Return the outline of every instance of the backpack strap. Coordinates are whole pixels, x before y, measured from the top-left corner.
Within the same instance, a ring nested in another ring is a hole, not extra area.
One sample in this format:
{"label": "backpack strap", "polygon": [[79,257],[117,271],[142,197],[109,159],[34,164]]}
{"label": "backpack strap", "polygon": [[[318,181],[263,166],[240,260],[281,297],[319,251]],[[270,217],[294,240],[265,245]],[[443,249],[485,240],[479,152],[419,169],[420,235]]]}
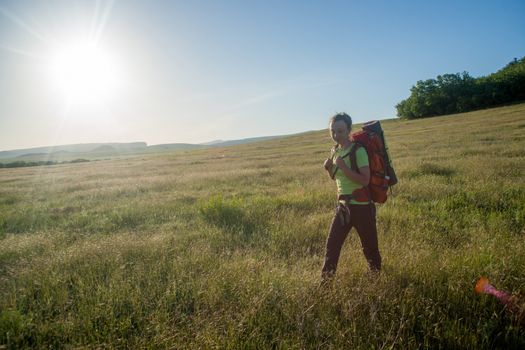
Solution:
{"label": "backpack strap", "polygon": [[358,147],[362,147],[363,146],[359,143],[355,142],[348,155],[350,159],[351,167],[351,169],[357,172],[358,173],[360,173],[357,163],[356,154]]}

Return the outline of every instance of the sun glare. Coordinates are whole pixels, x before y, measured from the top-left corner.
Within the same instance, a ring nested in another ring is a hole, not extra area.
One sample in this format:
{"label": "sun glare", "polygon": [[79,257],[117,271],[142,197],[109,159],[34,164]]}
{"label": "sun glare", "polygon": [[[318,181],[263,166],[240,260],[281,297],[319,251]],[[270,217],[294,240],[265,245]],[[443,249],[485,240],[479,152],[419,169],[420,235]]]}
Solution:
{"label": "sun glare", "polygon": [[56,52],[51,58],[50,63],[50,74],[52,82],[61,95],[67,102],[75,104],[92,103],[97,103],[102,102],[112,97],[118,86],[117,68],[111,56],[95,45],[91,44],[77,44],[64,47]]}

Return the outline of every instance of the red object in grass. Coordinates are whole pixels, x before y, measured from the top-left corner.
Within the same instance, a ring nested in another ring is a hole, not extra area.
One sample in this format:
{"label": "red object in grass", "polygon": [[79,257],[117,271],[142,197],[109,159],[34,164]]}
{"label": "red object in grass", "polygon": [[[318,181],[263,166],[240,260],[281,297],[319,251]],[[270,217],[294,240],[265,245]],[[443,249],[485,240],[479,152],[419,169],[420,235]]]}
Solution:
{"label": "red object in grass", "polygon": [[491,285],[486,277],[482,276],[476,283],[475,291],[480,294],[487,294],[492,295],[498,299],[501,303],[511,310],[515,308],[515,304],[512,299],[512,296],[508,292],[499,290],[495,288],[495,287]]}

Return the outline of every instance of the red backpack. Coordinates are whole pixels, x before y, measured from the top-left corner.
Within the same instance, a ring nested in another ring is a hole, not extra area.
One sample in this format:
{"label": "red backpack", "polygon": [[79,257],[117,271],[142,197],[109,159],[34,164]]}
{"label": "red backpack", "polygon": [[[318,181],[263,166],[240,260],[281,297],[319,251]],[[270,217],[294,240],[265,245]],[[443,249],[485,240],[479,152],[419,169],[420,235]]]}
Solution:
{"label": "red backpack", "polygon": [[365,147],[368,155],[370,171],[370,181],[368,187],[370,195],[372,201],[379,203],[384,203],[387,199],[387,194],[388,188],[396,184],[398,181],[389,156],[381,126],[379,121],[372,121],[364,124],[361,130],[351,135],[351,141],[355,143],[349,154],[352,170],[359,172],[357,165],[356,152],[359,147]]}

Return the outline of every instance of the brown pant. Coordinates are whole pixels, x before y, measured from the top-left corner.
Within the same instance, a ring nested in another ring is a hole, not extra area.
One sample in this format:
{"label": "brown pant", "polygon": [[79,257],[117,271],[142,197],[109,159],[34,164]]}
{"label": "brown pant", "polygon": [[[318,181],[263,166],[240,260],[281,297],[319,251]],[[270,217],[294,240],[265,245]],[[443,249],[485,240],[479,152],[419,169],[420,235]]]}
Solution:
{"label": "brown pant", "polygon": [[350,220],[342,220],[340,215],[336,213],[332,221],[326,245],[326,252],[324,264],[322,271],[323,277],[328,277],[334,274],[336,270],[342,246],[351,228],[355,226],[361,241],[362,249],[371,271],[378,272],[381,268],[381,257],[379,252],[378,245],[376,222],[376,206],[372,203],[368,205],[348,205],[350,216]]}

